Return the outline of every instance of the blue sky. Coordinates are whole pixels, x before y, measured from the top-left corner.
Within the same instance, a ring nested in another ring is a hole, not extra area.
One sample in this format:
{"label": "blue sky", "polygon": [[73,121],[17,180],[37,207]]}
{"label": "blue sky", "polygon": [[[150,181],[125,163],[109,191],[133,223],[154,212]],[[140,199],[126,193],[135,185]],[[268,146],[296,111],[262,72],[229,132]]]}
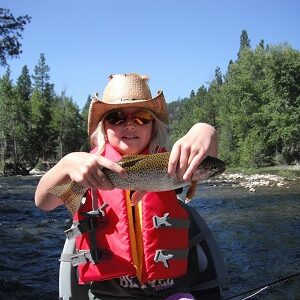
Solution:
{"label": "blue sky", "polygon": [[[206,84],[213,79],[215,70],[218,65],[225,74],[230,59],[236,59],[240,41],[240,35],[243,29],[247,30],[253,49],[263,38],[266,44],[276,44],[287,42],[295,49],[300,49],[300,32],[299,28],[300,12],[300,1],[258,0],[247,1],[237,0],[184,1],[164,0],[112,0],[108,1],[94,0],[45,0],[41,1],[31,0],[1,0],[0,7],[10,9],[14,16],[29,14],[33,20],[27,25],[23,34],[22,46],[23,51],[20,58],[9,60],[13,81],[19,76],[23,66],[27,65],[32,75],[41,53],[45,53],[46,61],[50,68],[51,83],[55,83],[55,90],[59,95],[63,89],[82,109],[88,97],[96,92],[102,93],[110,74],[135,72],[148,75],[150,79],[149,83],[153,96],[158,89],[163,89],[168,102],[189,96],[192,89],[196,91],[202,84]],[[0,66],[0,76],[6,70]]]}

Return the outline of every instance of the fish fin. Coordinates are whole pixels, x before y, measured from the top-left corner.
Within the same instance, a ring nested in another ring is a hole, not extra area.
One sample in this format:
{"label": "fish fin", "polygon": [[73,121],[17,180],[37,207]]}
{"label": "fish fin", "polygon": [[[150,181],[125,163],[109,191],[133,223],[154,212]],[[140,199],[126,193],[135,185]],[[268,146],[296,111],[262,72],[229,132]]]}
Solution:
{"label": "fish fin", "polygon": [[120,161],[118,163],[120,166],[124,168],[133,166],[134,165],[138,162],[146,158],[148,156],[146,155],[124,155]]}
{"label": "fish fin", "polygon": [[87,189],[87,188],[84,187],[73,181],[67,181],[69,182],[63,184],[57,185],[49,189],[48,188],[48,192],[62,199],[62,200],[69,211],[73,214],[79,209],[82,199]]}
{"label": "fish fin", "polygon": [[192,182],[186,194],[185,203],[188,203],[193,198],[196,191],[197,186],[197,182],[195,181],[193,182]]}
{"label": "fish fin", "polygon": [[72,181],[69,181],[69,182],[62,184],[57,185],[52,187],[48,189],[48,192],[59,197],[61,197],[64,193],[66,191],[70,189],[71,187]]}
{"label": "fish fin", "polygon": [[142,199],[147,192],[145,191],[140,190],[136,190],[131,196],[130,198],[131,198],[132,205],[137,205],[140,200],[142,200]]}

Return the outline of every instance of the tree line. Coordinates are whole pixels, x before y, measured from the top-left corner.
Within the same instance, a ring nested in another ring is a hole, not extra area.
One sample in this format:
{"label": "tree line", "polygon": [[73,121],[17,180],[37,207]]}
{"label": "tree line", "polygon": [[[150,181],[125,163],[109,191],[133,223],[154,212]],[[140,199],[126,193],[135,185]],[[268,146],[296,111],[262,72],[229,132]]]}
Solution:
{"label": "tree line", "polygon": [[[219,153],[229,166],[257,167],[267,165],[296,162],[300,160],[300,53],[287,44],[265,46],[263,40],[252,50],[247,32],[243,31],[241,35],[240,48],[235,61],[231,60],[224,75],[217,66],[214,78],[209,84],[200,86],[197,92],[191,91],[190,97],[168,103],[170,122],[171,144],[187,132],[190,127],[197,122],[206,122],[216,127],[219,134]],[[88,151],[87,133],[87,114],[91,98],[88,94],[85,107],[81,111],[77,104],[63,92],[58,96],[50,79],[50,68],[47,64],[45,56],[42,52],[32,75],[25,64],[15,83],[11,79],[9,67],[0,79],[0,172],[6,174],[26,174],[40,162],[55,162],[68,153],[74,151]]]}
{"label": "tree line", "polygon": [[206,86],[202,85],[196,92],[192,91],[190,97],[170,103],[169,108],[171,119],[171,138],[173,142],[187,131],[189,127],[197,121],[208,122],[217,128],[219,135],[219,155],[230,166],[257,167],[278,164],[290,164],[300,161],[300,52],[286,43],[277,45],[265,45],[263,40],[252,50],[247,32],[243,30],[240,39],[240,48],[235,61],[230,60],[226,73],[222,74],[220,68],[216,67],[214,79]]}
{"label": "tree line", "polygon": [[52,162],[56,161],[69,152],[81,150],[87,150],[86,121],[87,117],[87,113],[86,109],[80,110],[77,104],[63,92],[59,96],[54,92],[54,86],[50,81],[50,68],[46,63],[45,55],[42,53],[38,62],[34,69],[34,74],[30,75],[26,64],[22,69],[22,71],[15,84],[11,81],[9,67],[0,80],[0,172],[7,174],[26,174],[41,161],[48,161]]}

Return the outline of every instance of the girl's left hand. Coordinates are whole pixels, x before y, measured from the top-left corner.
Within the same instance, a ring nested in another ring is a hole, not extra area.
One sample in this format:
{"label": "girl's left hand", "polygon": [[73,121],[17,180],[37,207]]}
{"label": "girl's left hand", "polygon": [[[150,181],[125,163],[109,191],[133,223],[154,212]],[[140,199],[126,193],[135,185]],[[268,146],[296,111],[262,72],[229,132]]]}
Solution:
{"label": "girl's left hand", "polygon": [[187,134],[178,140],[174,145],[171,152],[169,162],[168,168],[168,172],[171,177],[176,177],[185,181],[190,181],[191,177],[193,173],[205,157],[209,155],[216,157],[218,152],[218,148],[217,133],[214,127],[208,124],[204,123],[197,123],[189,130]]}

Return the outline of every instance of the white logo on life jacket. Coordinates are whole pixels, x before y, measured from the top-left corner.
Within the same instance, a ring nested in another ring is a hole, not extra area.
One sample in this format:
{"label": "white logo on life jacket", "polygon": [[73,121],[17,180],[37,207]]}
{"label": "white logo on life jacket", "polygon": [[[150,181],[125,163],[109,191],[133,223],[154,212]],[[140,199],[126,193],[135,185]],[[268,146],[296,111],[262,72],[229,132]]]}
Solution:
{"label": "white logo on life jacket", "polygon": [[151,288],[156,292],[168,289],[174,286],[174,281],[173,279],[155,280],[149,281],[149,282],[145,284],[141,284],[136,278],[137,277],[131,277],[127,275],[119,278],[120,280],[120,285],[124,288],[141,288],[139,289]]}

